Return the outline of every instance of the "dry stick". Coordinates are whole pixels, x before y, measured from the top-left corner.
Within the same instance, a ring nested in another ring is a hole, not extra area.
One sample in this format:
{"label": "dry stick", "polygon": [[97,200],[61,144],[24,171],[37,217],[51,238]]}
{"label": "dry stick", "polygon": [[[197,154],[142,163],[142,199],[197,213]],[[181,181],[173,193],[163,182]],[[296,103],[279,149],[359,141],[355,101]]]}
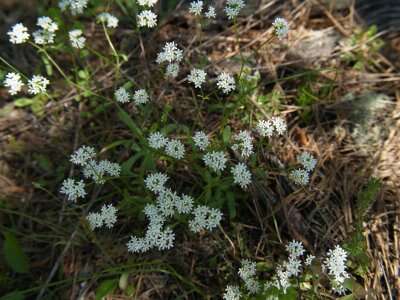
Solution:
{"label": "dry stick", "polygon": [[[79,221],[76,226],[64,248],[54,265],[44,285],[41,289],[39,294],[36,298],[36,300],[38,300],[42,299],[42,297],[48,286],[50,282],[54,276],[60,265],[62,260],[69,249],[75,236],[77,235],[80,224]],[[90,201],[84,211],[82,215],[86,215],[95,201],[97,197],[101,190],[101,187],[97,187],[94,192]]]}

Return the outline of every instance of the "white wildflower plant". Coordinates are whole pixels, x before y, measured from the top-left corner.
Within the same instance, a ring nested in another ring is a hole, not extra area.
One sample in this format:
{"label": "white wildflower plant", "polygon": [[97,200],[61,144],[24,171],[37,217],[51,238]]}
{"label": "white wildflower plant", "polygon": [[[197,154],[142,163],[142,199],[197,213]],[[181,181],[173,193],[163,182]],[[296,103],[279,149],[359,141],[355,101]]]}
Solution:
{"label": "white wildflower plant", "polygon": [[65,10],[69,9],[72,15],[77,15],[82,14],[87,7],[89,0],[60,0],[59,2],[59,6],[62,11],[67,11]]}
{"label": "white wildflower plant", "polygon": [[228,160],[225,153],[221,151],[213,151],[207,153],[203,156],[203,160],[206,166],[210,168],[215,172],[220,172],[224,170],[226,166],[226,164]]}
{"label": "white wildflower plant", "polygon": [[43,45],[53,44],[54,42],[55,37],[55,33],[58,29],[58,24],[51,19],[50,17],[44,16],[43,17],[39,17],[37,21],[37,26],[42,28],[32,33],[32,35],[36,44]]}
{"label": "white wildflower plant", "polygon": [[149,7],[153,7],[158,1],[159,0],[138,0],[138,4],[141,6]]}
{"label": "white wildflower plant", "polygon": [[72,47],[79,49],[81,49],[85,47],[86,39],[83,35],[83,34],[82,30],[78,29],[74,29],[74,30],[69,31],[69,37]]}
{"label": "white wildflower plant", "polygon": [[149,102],[150,100],[150,98],[148,94],[145,89],[139,89],[134,92],[133,99],[135,104],[138,105],[145,104]]}
{"label": "white wildflower plant", "polygon": [[63,180],[62,186],[60,190],[60,193],[66,195],[68,200],[72,202],[76,202],[78,198],[84,198],[86,194],[85,187],[83,180],[77,181],[71,178],[70,178]]}
{"label": "white wildflower plant", "polygon": [[127,103],[131,101],[131,94],[123,87],[119,87],[114,93],[115,98],[117,102],[123,103]]}
{"label": "white wildflower plant", "polygon": [[291,171],[289,175],[289,177],[292,181],[298,185],[304,186],[308,185],[308,184],[310,180],[310,173],[314,170],[317,163],[317,161],[310,153],[306,152],[302,152],[301,154],[297,155],[297,162],[302,165],[302,168],[297,168]]}
{"label": "white wildflower plant", "polygon": [[204,4],[203,1],[199,0],[195,0],[190,3],[189,12],[195,15],[196,16],[200,16],[202,13],[203,8]]}
{"label": "white wildflower plant", "polygon": [[9,34],[9,39],[11,43],[16,44],[22,44],[28,41],[30,37],[30,35],[28,32],[28,28],[26,27],[21,23],[17,23],[12,27],[10,31],[7,32],[8,36]]}
{"label": "white wildflower plant", "polygon": [[193,68],[187,78],[188,81],[194,84],[195,87],[200,89],[201,88],[203,83],[206,81],[206,77],[207,75],[205,71],[201,69]]}
{"label": "white wildflower plant", "polygon": [[209,19],[215,19],[216,17],[216,11],[214,7],[213,6],[209,6],[207,12],[205,13],[205,17]]}
{"label": "white wildflower plant", "polygon": [[251,182],[251,174],[248,168],[244,163],[241,162],[232,167],[231,171],[233,175],[235,185],[236,184],[237,184],[243,189],[247,188]]}
{"label": "white wildflower plant", "polygon": [[235,90],[236,86],[235,83],[235,79],[229,74],[225,72],[224,72],[217,76],[217,87],[225,94],[227,94],[234,90]]}
{"label": "white wildflower plant", "polygon": [[195,146],[199,148],[200,150],[205,151],[206,149],[210,144],[209,138],[204,131],[198,131],[194,133],[193,139]]}
{"label": "white wildflower plant", "polygon": [[119,21],[118,18],[111,14],[107,12],[103,12],[98,15],[97,18],[98,21],[101,22],[105,23],[106,27],[111,28],[117,28],[118,26]]}
{"label": "white wildflower plant", "polygon": [[242,130],[237,134],[233,136],[234,141],[236,141],[236,142],[232,147],[233,150],[238,152],[242,158],[246,159],[250,157],[254,152],[253,147],[253,137],[252,137],[250,132],[246,130]]}
{"label": "white wildflower plant", "polygon": [[15,95],[21,91],[24,85],[24,84],[21,78],[21,75],[17,73],[11,72],[5,76],[4,84],[5,87],[7,87],[10,95]]}
{"label": "white wildflower plant", "polygon": [[140,12],[137,17],[138,19],[138,26],[141,27],[145,27],[152,28],[156,26],[157,24],[157,15],[150,10],[145,10],[141,12]]}
{"label": "white wildflower plant", "polygon": [[225,8],[225,12],[228,18],[229,19],[233,20],[233,19],[237,18],[241,10],[245,5],[245,4],[243,0],[227,0]]}
{"label": "white wildflower plant", "polygon": [[50,83],[48,79],[40,75],[34,75],[28,82],[28,92],[31,94],[35,95],[39,94],[43,94],[47,92],[47,87],[49,84]]}
{"label": "white wildflower plant", "polygon": [[148,140],[149,147],[150,147],[157,150],[164,148],[168,141],[168,137],[167,139],[161,132],[157,131],[150,134],[147,140]]}
{"label": "white wildflower plant", "polygon": [[118,209],[112,204],[105,205],[107,204],[103,205],[100,211],[98,212],[92,212],[88,214],[87,219],[89,223],[90,228],[93,230],[97,228],[105,227],[109,229],[113,227],[114,227],[115,224],[117,220],[117,215]]}
{"label": "white wildflower plant", "polygon": [[182,142],[178,140],[174,139],[169,139],[166,144],[165,147],[165,153],[170,156],[178,160],[183,158],[185,154],[185,148]]}
{"label": "white wildflower plant", "polygon": [[289,25],[287,21],[283,18],[279,17],[277,17],[272,24],[273,25],[275,34],[278,38],[280,40],[284,39],[288,34],[289,30]]}
{"label": "white wildflower plant", "polygon": [[166,71],[166,76],[168,77],[175,78],[178,76],[179,70],[180,69],[179,64],[183,58],[183,52],[182,50],[178,48],[177,44],[173,41],[171,42],[167,42],[164,46],[161,52],[158,53],[156,60],[157,64],[159,64],[168,63]]}

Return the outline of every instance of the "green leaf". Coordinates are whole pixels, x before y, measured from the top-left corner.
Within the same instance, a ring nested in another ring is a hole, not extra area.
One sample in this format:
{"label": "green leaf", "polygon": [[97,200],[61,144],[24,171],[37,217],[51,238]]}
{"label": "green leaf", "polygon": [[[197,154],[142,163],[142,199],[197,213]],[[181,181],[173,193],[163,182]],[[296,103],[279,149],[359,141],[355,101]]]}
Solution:
{"label": "green leaf", "polygon": [[24,253],[20,244],[12,232],[3,232],[5,239],[3,247],[3,252],[6,262],[10,266],[12,270],[18,273],[25,273],[29,272],[29,262],[28,258],[25,253]]}
{"label": "green leaf", "polygon": [[111,280],[106,280],[101,283],[96,290],[96,294],[95,298],[96,300],[100,300],[104,297],[111,293],[116,289],[118,284],[118,280],[116,279],[109,279]]}
{"label": "green leaf", "polygon": [[20,292],[19,291],[15,291],[10,293],[9,293],[1,297],[0,300],[23,300],[25,299],[24,295]]}
{"label": "green leaf", "polygon": [[231,130],[230,126],[226,126],[223,131],[222,135],[223,141],[225,144],[229,143],[229,142],[231,138]]}
{"label": "green leaf", "polygon": [[227,199],[227,204],[228,208],[229,216],[231,219],[235,218],[236,214],[236,206],[234,194],[232,192],[228,191],[226,195]]}
{"label": "green leaf", "polygon": [[29,106],[33,104],[34,102],[34,100],[29,98],[20,98],[14,101],[14,105],[15,107],[19,107],[20,108]]}
{"label": "green leaf", "polygon": [[143,136],[142,132],[131,117],[122,109],[119,106],[118,108],[118,117],[131,131],[134,135],[136,137],[140,140],[143,141]]}

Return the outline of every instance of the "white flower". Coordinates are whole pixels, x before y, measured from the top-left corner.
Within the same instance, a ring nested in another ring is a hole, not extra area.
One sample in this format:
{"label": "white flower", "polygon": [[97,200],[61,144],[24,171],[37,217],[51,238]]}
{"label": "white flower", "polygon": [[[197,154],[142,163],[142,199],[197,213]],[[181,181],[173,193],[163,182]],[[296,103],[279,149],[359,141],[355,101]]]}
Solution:
{"label": "white flower", "polygon": [[232,138],[238,142],[232,146],[233,151],[238,151],[242,157],[243,158],[247,158],[252,154],[254,153],[253,148],[253,138],[250,133],[250,132],[246,130],[242,130]]}
{"label": "white flower", "polygon": [[123,87],[120,87],[115,91],[114,95],[117,101],[121,103],[126,103],[130,101],[131,96],[129,92]]}
{"label": "white flower", "polygon": [[62,186],[60,190],[60,193],[65,194],[67,197],[69,201],[75,202],[79,198],[84,198],[86,194],[84,182],[82,180],[80,181],[76,181],[72,178],[68,178],[63,181]]}
{"label": "white flower", "polygon": [[152,204],[147,204],[144,209],[143,211],[145,215],[149,220],[150,222],[150,226],[157,225],[161,226],[163,225],[165,221],[165,217],[163,216],[159,210],[156,205]]}
{"label": "white flower", "polygon": [[273,136],[274,131],[274,127],[271,121],[270,120],[264,121],[266,120],[260,120],[257,125],[256,129],[260,136],[269,138]]}
{"label": "white flower", "polygon": [[256,274],[256,263],[247,259],[243,259],[241,263],[242,266],[239,269],[238,273],[240,277],[242,280],[246,281],[247,278],[254,277]]}
{"label": "white flower", "polygon": [[306,152],[303,152],[297,156],[297,160],[304,168],[306,170],[310,172],[311,171],[314,169],[317,163],[317,161],[310,153]]}
{"label": "white flower", "polygon": [[44,16],[43,17],[39,17],[37,21],[37,26],[41,27],[42,29],[47,31],[53,33],[58,30],[58,24],[53,21],[50,17]]}
{"label": "white flower", "polygon": [[233,77],[229,74],[224,72],[217,77],[217,86],[223,93],[227,94],[232,91],[235,90],[235,81]]}
{"label": "white flower", "polygon": [[183,195],[178,199],[176,199],[175,204],[176,209],[178,213],[183,214],[187,214],[191,212],[193,208],[193,205],[194,201],[192,197],[187,195]]}
{"label": "white flower", "polygon": [[225,290],[223,297],[224,300],[240,300],[241,296],[241,294],[238,286],[232,286],[228,285]]}
{"label": "white flower", "polygon": [[306,185],[309,183],[309,175],[307,171],[308,170],[300,169],[295,169],[290,172],[289,176],[296,184],[305,186]]}
{"label": "white flower", "polygon": [[51,32],[44,30],[38,30],[34,32],[33,31],[32,37],[33,35],[34,41],[35,43],[39,45],[45,45],[54,43],[55,34]]}
{"label": "white flower", "polygon": [[168,140],[163,134],[158,131],[157,132],[151,133],[148,138],[148,142],[150,147],[154,149],[159,149],[163,148],[166,144]]}
{"label": "white flower", "polygon": [[237,17],[239,15],[240,11],[244,6],[245,5],[243,1],[244,0],[227,0],[226,6],[224,10],[227,15],[227,16],[229,19],[233,19]]}
{"label": "white flower", "polygon": [[206,73],[204,70],[193,68],[187,78],[188,81],[193,83],[196,88],[201,88],[202,84],[205,82],[206,78]]}
{"label": "white flower", "polygon": [[311,266],[310,265],[312,264],[312,262],[315,258],[315,256],[311,254],[307,255],[307,256],[305,260],[305,265]]}
{"label": "white flower", "polygon": [[284,38],[288,35],[289,28],[289,24],[288,23],[285,19],[278,17],[277,17],[272,24],[274,28],[276,36],[280,39],[280,40]]}
{"label": "white flower", "polygon": [[31,94],[35,94],[46,93],[46,88],[49,83],[49,80],[44,77],[40,75],[34,75],[28,82],[28,92]]}
{"label": "white flower", "polygon": [[104,177],[106,174],[113,177],[119,177],[121,170],[121,168],[119,164],[115,163],[113,163],[107,160],[103,160],[99,162],[98,162],[94,160],[90,160],[84,165],[83,170],[83,174],[85,178],[91,178],[95,183],[99,184],[103,184],[105,183],[105,179]]}
{"label": "white flower", "polygon": [[96,156],[96,152],[94,148],[92,147],[83,145],[71,155],[70,160],[73,164],[80,166],[82,166],[86,165],[88,161],[92,159]]}
{"label": "white flower", "polygon": [[153,192],[153,193],[158,194],[164,191],[165,189],[165,183],[168,181],[169,177],[165,174],[159,172],[157,173],[153,173],[147,176],[145,180],[144,181],[146,188]]}
{"label": "white flower", "polygon": [[147,10],[143,10],[138,16],[138,26],[141,27],[147,27],[151,28],[156,26],[157,24],[157,15],[152,12],[153,11]]}
{"label": "white flower", "polygon": [[202,12],[203,8],[203,1],[197,0],[190,3],[190,5],[189,12],[195,15],[200,16]]}
{"label": "white flower", "polygon": [[194,219],[189,221],[189,226],[190,230],[196,233],[201,231],[205,229],[209,230],[213,229],[219,225],[222,218],[222,213],[218,209],[205,206],[199,206],[194,209],[193,213],[194,215]]}
{"label": "white flower", "polygon": [[277,277],[278,277],[274,284],[276,288],[283,290],[284,294],[286,294],[286,290],[290,287],[289,274],[286,270],[280,266],[277,270]]}
{"label": "white flower", "polygon": [[183,56],[183,51],[177,47],[177,45],[174,41],[172,42],[168,42],[164,45],[163,49],[158,55],[156,61],[159,64],[166,62],[172,63],[173,62],[179,62],[182,60]]}
{"label": "white flower", "polygon": [[287,246],[286,244],[286,249],[289,253],[289,257],[297,258],[303,255],[305,251],[304,247],[302,243],[303,242],[292,240]]}
{"label": "white flower", "polygon": [[69,8],[72,15],[75,15],[82,14],[84,10],[87,6],[89,0],[60,0],[59,2],[59,6],[62,11],[64,11],[68,8]]}
{"label": "white flower", "polygon": [[21,23],[17,23],[12,27],[10,31],[7,32],[10,38],[10,42],[14,44],[21,44],[27,42],[30,36],[28,32],[28,29]]}
{"label": "white flower", "polygon": [[286,271],[289,277],[292,276],[293,276],[297,277],[300,273],[301,266],[301,262],[298,258],[290,256],[288,261],[285,265],[286,269]]}
{"label": "white flower", "polygon": [[14,95],[21,91],[21,90],[24,85],[24,84],[21,79],[21,75],[20,74],[11,72],[6,75],[4,82],[4,86],[6,86],[9,90],[10,95]]}
{"label": "white flower", "polygon": [[164,189],[164,190],[160,192],[157,198],[157,208],[163,217],[172,217],[176,212],[176,203],[181,200],[180,199],[176,192],[174,192],[169,189]]}
{"label": "white flower", "polygon": [[107,228],[112,228],[116,222],[117,220],[117,209],[111,204],[107,205],[103,205],[101,209],[101,214],[104,224]]}
{"label": "white flower", "polygon": [[234,177],[234,182],[235,184],[239,184],[242,189],[246,188],[251,182],[251,174],[247,167],[244,163],[238,163],[236,166],[232,167],[231,171]]}
{"label": "white flower", "polygon": [[222,171],[224,170],[226,165],[227,159],[224,152],[220,151],[214,151],[212,152],[207,153],[203,156],[203,160],[205,164],[205,165],[209,167],[216,172],[218,171]]}
{"label": "white flower", "polygon": [[278,135],[282,135],[287,129],[287,125],[285,120],[280,117],[274,117],[271,119],[276,131]]}
{"label": "white flower", "polygon": [[141,6],[145,6],[152,7],[156,4],[158,0],[138,0],[138,4]]}
{"label": "white flower", "polygon": [[333,276],[333,284],[336,286],[343,286],[344,280],[350,277],[346,270],[347,266],[346,265],[347,257],[348,255],[346,251],[337,244],[334,249],[329,250],[327,257],[324,262],[324,268],[328,271],[328,275]]}
{"label": "white flower", "polygon": [[114,28],[118,27],[118,26],[119,21],[118,18],[114,16],[109,13],[105,12],[103,12],[97,16],[97,18],[100,22],[104,22],[108,28]]}
{"label": "white flower", "polygon": [[82,36],[83,32],[79,29],[74,29],[76,30],[71,30],[69,33],[69,37],[71,44],[74,48],[81,49],[85,46],[86,38]]}
{"label": "white flower", "polygon": [[195,144],[200,150],[204,151],[210,144],[210,142],[208,136],[202,131],[197,131],[193,137],[193,140]]}
{"label": "white flower", "polygon": [[138,105],[148,103],[150,99],[148,94],[145,89],[140,89],[136,91],[135,92],[133,96],[134,102]]}
{"label": "white flower", "polygon": [[248,278],[245,282],[245,286],[247,290],[248,290],[250,294],[254,294],[258,293],[258,292],[260,288],[261,287],[259,282],[255,279],[257,278]]}
{"label": "white flower", "polygon": [[166,75],[167,77],[176,78],[178,76],[179,70],[180,68],[178,63],[170,63],[172,64],[168,64],[166,70]]}
{"label": "white flower", "polygon": [[174,139],[169,139],[166,144],[165,149],[166,154],[172,157],[177,159],[181,159],[184,157],[185,153],[185,149],[183,144],[178,140]]}
{"label": "white flower", "polygon": [[99,213],[94,213],[92,212],[88,214],[86,218],[89,223],[90,228],[93,230],[97,228],[99,228],[103,226],[103,219],[101,214]]}
{"label": "white flower", "polygon": [[130,240],[127,244],[128,252],[138,253],[142,253],[147,252],[150,248],[150,246],[148,242],[145,238],[139,238],[132,236],[131,236]]}
{"label": "white flower", "polygon": [[205,14],[206,18],[213,19],[211,18],[216,18],[216,15],[215,8],[211,6],[210,7],[209,5],[208,10]]}

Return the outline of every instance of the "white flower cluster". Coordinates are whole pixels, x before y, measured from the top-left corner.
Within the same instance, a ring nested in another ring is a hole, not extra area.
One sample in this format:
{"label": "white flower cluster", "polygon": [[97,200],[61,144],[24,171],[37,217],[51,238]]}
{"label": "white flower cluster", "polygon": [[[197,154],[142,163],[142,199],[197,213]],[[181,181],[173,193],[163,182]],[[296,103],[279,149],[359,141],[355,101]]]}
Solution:
{"label": "white flower cluster", "polygon": [[165,186],[169,176],[162,173],[154,173],[147,176],[144,182],[146,187],[156,195],[156,204],[147,204],[144,209],[144,213],[149,221],[149,225],[144,237],[131,236],[130,240],[127,244],[128,251],[135,253],[142,253],[154,248],[160,250],[164,250],[172,248],[175,240],[175,233],[169,227],[165,227],[168,218],[172,218],[177,214],[188,214],[193,213],[194,219],[189,222],[189,226],[193,232],[198,232],[204,229],[211,230],[217,226],[222,218],[222,214],[219,210],[203,206],[194,207],[194,201],[192,197],[184,194],[180,196],[175,192]]}
{"label": "white flower cluster", "polygon": [[213,151],[208,153],[207,153],[203,156],[203,160],[206,166],[207,166],[213,170],[214,172],[223,171],[225,168],[228,160],[224,152],[220,151]]}
{"label": "white flower cluster", "polygon": [[241,296],[241,294],[238,286],[236,286],[228,285],[225,290],[223,297],[224,300],[240,300]]}
{"label": "white flower cluster", "polygon": [[179,71],[179,63],[183,58],[183,51],[177,47],[177,45],[173,40],[172,42],[168,42],[164,45],[163,50],[159,53],[158,54],[156,61],[159,64],[166,62],[168,63],[167,70],[167,76],[174,78],[178,75]]}
{"label": "white flower cluster", "polygon": [[289,25],[287,21],[283,18],[279,17],[277,17],[272,24],[274,28],[275,34],[280,40],[284,39],[288,34],[289,30]]}
{"label": "white flower cluster", "polygon": [[245,5],[243,0],[227,0],[227,2],[224,10],[227,15],[228,19],[234,19],[239,15],[240,11]]}
{"label": "white flower cluster", "polygon": [[40,75],[34,75],[28,82],[28,91],[29,93],[34,95],[44,93],[46,93],[46,89],[48,84],[49,84],[49,80],[46,78]]}
{"label": "white flower cluster", "polygon": [[133,99],[135,104],[138,105],[145,104],[149,102],[150,98],[146,90],[142,89],[136,90],[132,96],[124,87],[120,87],[115,91],[114,95],[117,101],[121,103],[125,103],[130,102],[132,98]]}
{"label": "white flower cluster", "polygon": [[4,84],[4,86],[8,88],[10,95],[15,95],[23,89],[21,88],[25,85],[24,84],[21,79],[21,75],[20,74],[11,72],[12,73],[8,73],[5,77]]}
{"label": "white flower cluster", "polygon": [[208,230],[212,230],[213,229],[219,225],[222,218],[222,214],[221,211],[215,208],[211,208],[206,206],[199,206],[194,209],[193,213],[194,215],[194,219],[190,221],[189,222],[189,226],[191,230],[192,231],[196,233],[206,229]]}
{"label": "white flower cluster", "polygon": [[167,138],[161,133],[157,131],[150,134],[148,138],[149,147],[150,147],[157,150],[164,148],[165,153],[170,156],[178,160],[183,158],[185,154],[185,149],[184,144],[180,141],[176,139],[171,139]]}
{"label": "white flower cluster", "polygon": [[195,146],[199,148],[200,150],[205,151],[206,149],[210,144],[210,142],[208,136],[202,131],[198,131],[194,133],[193,139]]}
{"label": "white flower cluster", "polygon": [[260,288],[260,284],[257,280],[256,275],[256,263],[247,259],[243,259],[241,263],[242,265],[238,272],[240,278],[244,281],[246,289],[252,294],[256,294],[259,290]]}
{"label": "white flower cluster", "polygon": [[138,0],[138,4],[141,6],[153,7],[157,2],[159,0]]}
{"label": "white flower cluster", "polygon": [[213,19],[216,18],[216,12],[214,7],[213,6],[209,6],[207,12],[205,13],[205,17],[209,19]]}
{"label": "white flower cluster", "polygon": [[86,39],[83,35],[83,34],[82,30],[78,29],[74,29],[74,30],[69,31],[69,37],[71,44],[74,48],[80,49],[84,48],[86,40]]}
{"label": "white flower cluster", "polygon": [[77,181],[71,178],[70,178],[63,180],[62,186],[59,192],[66,195],[68,200],[75,203],[78,198],[84,198],[86,194],[85,187],[85,185],[83,181]]}
{"label": "white flower cluster", "polygon": [[85,8],[87,7],[88,3],[89,0],[60,0],[59,3],[59,8],[63,11],[69,9],[72,15],[75,15],[82,14]]}
{"label": "white flower cluster", "polygon": [[147,27],[152,28],[156,26],[157,24],[157,15],[150,10],[145,10],[141,12],[140,12],[137,17],[138,17],[138,26],[141,27]]}
{"label": "white flower cluster", "polygon": [[279,117],[272,117],[271,120],[260,120],[257,125],[256,127],[256,131],[258,132],[260,136],[269,138],[273,136],[276,132],[276,135],[283,135],[287,130],[287,126],[286,122],[283,118]]}
{"label": "white flower cluster", "polygon": [[46,16],[42,16],[44,17],[39,17],[37,21],[37,26],[42,28],[32,33],[34,34],[32,34],[35,43],[41,45],[45,45],[54,43],[55,33],[58,29],[58,24],[56,23],[50,18]]}
{"label": "white flower cluster", "polygon": [[206,73],[204,70],[193,68],[187,78],[188,81],[193,83],[196,88],[201,88],[202,84],[206,81]]}
{"label": "white flower cluster", "polygon": [[10,38],[10,42],[14,44],[21,44],[26,42],[29,40],[30,34],[28,33],[28,29],[21,23],[17,23],[12,27],[10,31],[7,32]]}
{"label": "white flower cluster", "polygon": [[332,287],[334,291],[340,294],[344,293],[346,289],[343,284],[344,284],[345,279],[349,278],[349,274],[346,270],[347,266],[346,265],[347,257],[348,255],[346,251],[337,244],[336,247],[328,251],[327,257],[324,262],[324,269],[328,271],[328,275],[333,278],[332,283]]}
{"label": "white flower cluster", "polygon": [[289,176],[296,184],[306,186],[309,182],[310,174],[314,169],[317,163],[317,161],[311,154],[307,152],[303,152],[297,156],[297,161],[301,164],[303,168],[301,168],[295,169],[290,172]]}
{"label": "white flower cluster", "polygon": [[227,94],[234,90],[235,90],[235,79],[230,74],[223,72],[217,78],[217,86],[223,93]]}
{"label": "white flower cluster", "polygon": [[118,18],[111,14],[107,12],[103,12],[97,16],[97,20],[101,22],[105,23],[108,28],[117,28],[118,26],[119,21]]}
{"label": "white flower cluster", "polygon": [[202,2],[204,1],[197,0],[190,3],[189,12],[197,16],[200,16],[202,12],[204,3]]}
{"label": "white flower cluster", "polygon": [[244,163],[240,162],[231,169],[234,179],[234,183],[239,185],[242,189],[245,189],[251,182],[251,174],[248,168]]}
{"label": "white flower cluster", "polygon": [[116,208],[111,204],[107,205],[103,205],[100,211],[96,213],[94,212],[89,213],[87,217],[90,227],[93,230],[100,227],[104,226],[110,229],[114,226],[117,220],[117,208]]}
{"label": "white flower cluster", "polygon": [[253,137],[252,137],[250,132],[246,130],[242,130],[237,134],[233,136],[233,139],[238,143],[236,143],[232,146],[232,150],[239,152],[242,158],[247,159],[250,155],[254,153],[253,148]]}

